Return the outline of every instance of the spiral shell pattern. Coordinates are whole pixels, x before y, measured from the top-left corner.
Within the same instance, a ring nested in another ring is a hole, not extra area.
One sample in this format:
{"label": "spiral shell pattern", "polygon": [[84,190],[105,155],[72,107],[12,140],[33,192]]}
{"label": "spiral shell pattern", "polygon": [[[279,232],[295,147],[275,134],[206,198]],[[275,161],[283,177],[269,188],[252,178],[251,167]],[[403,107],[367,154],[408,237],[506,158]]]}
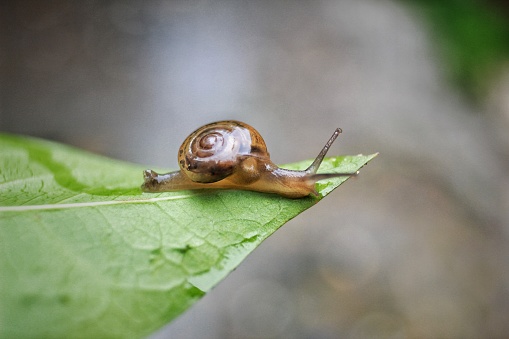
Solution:
{"label": "spiral shell pattern", "polygon": [[247,124],[237,121],[220,121],[203,126],[192,133],[184,142],[180,148],[178,157],[180,169],[192,180],[196,182],[205,183],[215,182],[223,179],[234,172],[240,158],[250,155],[261,157],[269,157],[264,140],[255,129]]}

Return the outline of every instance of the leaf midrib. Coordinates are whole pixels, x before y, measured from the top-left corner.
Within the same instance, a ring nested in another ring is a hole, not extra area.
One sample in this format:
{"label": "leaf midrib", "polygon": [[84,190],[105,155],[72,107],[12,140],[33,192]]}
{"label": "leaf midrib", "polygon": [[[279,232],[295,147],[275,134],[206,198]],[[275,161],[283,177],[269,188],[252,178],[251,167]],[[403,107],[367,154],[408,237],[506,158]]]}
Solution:
{"label": "leaf midrib", "polygon": [[190,198],[203,194],[197,193],[198,194],[180,195],[176,195],[165,197],[161,197],[141,199],[119,200],[98,201],[94,202],[73,203],[63,204],[55,204],[33,205],[5,206],[0,206],[0,212],[17,212],[37,210],[67,209],[76,208],[92,207],[109,205],[126,204],[131,204],[154,203],[156,202]]}

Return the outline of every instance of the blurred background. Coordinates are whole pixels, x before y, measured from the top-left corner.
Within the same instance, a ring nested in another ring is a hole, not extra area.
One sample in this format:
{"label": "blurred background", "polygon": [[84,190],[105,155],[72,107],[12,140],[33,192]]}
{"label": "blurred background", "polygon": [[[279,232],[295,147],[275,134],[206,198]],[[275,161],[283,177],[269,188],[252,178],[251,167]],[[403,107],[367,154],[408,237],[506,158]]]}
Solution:
{"label": "blurred background", "polygon": [[154,334],[151,338],[410,338],[495,338],[509,334],[509,53],[509,7],[505,1],[444,0],[230,1],[185,0],[177,1],[61,1],[4,1],[0,7],[0,130],[52,139],[115,158],[152,166],[177,168],[176,151],[186,136],[202,124],[221,119],[239,119],[256,127],[263,135],[276,164],[314,158],[337,125],[345,131],[328,154],[381,153],[355,180],[350,180],[319,204],[282,227],[247,258],[238,269],[180,318]]}

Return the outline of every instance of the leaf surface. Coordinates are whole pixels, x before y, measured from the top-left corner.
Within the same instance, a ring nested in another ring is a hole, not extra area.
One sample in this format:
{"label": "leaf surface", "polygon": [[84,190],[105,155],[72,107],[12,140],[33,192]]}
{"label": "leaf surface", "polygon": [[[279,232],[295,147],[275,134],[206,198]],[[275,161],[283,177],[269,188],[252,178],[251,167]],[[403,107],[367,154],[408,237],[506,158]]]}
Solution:
{"label": "leaf surface", "polygon": [[[36,139],[0,134],[0,337],[138,337],[149,334],[183,312],[229,273],[266,238],[289,220],[318,202],[320,198],[287,199],[275,195],[243,191],[185,191],[154,194],[141,192],[142,172],[145,167],[102,157],[60,144]],[[357,170],[373,158],[377,154],[327,158],[322,165],[322,171],[348,172]],[[317,186],[323,197],[345,181],[346,177],[320,182]],[[286,166],[295,169],[308,167],[310,160]]]}

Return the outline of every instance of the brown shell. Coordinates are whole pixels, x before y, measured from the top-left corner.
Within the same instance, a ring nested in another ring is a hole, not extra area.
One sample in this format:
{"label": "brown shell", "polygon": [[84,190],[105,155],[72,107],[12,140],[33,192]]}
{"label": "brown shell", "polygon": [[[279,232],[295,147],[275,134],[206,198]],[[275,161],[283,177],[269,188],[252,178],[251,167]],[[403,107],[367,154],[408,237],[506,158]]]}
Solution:
{"label": "brown shell", "polygon": [[261,158],[270,158],[265,142],[259,133],[251,126],[242,122],[230,120],[208,124],[199,128],[188,136],[179,149],[178,157],[179,165],[183,172],[193,181],[201,183],[205,183],[216,182],[225,178],[229,175],[235,172],[240,158],[247,156],[255,156]]}

